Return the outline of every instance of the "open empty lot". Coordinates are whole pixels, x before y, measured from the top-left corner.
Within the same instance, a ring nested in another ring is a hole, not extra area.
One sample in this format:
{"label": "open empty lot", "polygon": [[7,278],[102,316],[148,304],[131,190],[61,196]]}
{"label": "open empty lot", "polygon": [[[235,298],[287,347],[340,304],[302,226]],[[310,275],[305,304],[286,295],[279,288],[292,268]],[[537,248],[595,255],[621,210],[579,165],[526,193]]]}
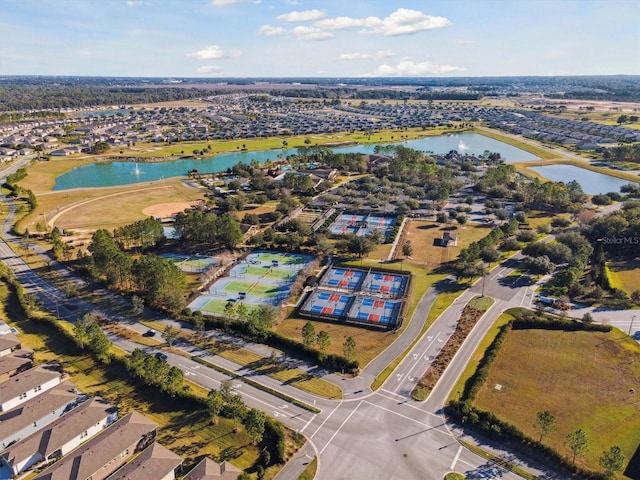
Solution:
{"label": "open empty lot", "polygon": [[[580,428],[584,430],[590,440],[590,448],[584,459],[578,458],[575,462],[592,470],[599,470],[598,459],[604,450],[616,445],[621,446],[628,462],[633,456],[640,445],[640,345],[616,329],[609,333],[595,332],[569,332],[532,329],[517,330],[513,329],[507,336],[485,383],[474,402],[478,408],[495,413],[498,417],[516,426],[529,436],[538,439],[539,435],[533,426],[537,412],[548,410],[556,417],[556,430],[544,439],[544,443],[551,446],[562,454],[571,457],[565,443],[567,434]],[[495,385],[501,385],[500,391]]]}

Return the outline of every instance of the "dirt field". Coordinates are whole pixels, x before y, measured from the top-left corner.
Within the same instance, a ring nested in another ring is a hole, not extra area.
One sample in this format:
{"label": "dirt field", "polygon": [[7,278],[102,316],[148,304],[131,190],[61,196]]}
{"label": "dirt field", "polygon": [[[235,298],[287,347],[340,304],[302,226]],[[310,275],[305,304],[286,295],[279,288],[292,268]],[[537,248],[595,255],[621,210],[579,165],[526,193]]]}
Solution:
{"label": "dirt field", "polygon": [[175,213],[183,211],[198,204],[198,201],[193,201],[191,202],[177,202],[161,203],[152,205],[143,209],[142,212],[144,214],[156,218],[168,218]]}
{"label": "dirt field", "polygon": [[[637,390],[640,376],[640,346],[620,331],[605,332],[569,332],[529,329],[511,331],[506,338],[500,353],[474,403],[477,407],[495,413],[498,417],[511,423],[533,438],[540,438],[533,426],[538,411],[548,410],[556,417],[556,430],[543,441],[565,455],[571,455],[565,444],[566,435],[581,427],[590,439],[590,448],[585,458],[575,462],[598,471],[598,459],[603,451],[614,445],[620,445],[628,462],[640,444],[640,398],[630,390],[634,386]],[[495,385],[501,385],[500,391]]]}

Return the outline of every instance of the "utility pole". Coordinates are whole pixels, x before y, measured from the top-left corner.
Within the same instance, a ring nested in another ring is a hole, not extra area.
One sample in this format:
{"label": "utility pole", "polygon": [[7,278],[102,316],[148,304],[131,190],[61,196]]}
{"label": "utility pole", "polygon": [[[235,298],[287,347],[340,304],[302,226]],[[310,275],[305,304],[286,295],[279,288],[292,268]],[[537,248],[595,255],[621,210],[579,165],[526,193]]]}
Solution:
{"label": "utility pole", "polygon": [[633,315],[631,321],[628,333],[629,337],[631,334],[632,328],[634,321],[636,317],[636,315]]}

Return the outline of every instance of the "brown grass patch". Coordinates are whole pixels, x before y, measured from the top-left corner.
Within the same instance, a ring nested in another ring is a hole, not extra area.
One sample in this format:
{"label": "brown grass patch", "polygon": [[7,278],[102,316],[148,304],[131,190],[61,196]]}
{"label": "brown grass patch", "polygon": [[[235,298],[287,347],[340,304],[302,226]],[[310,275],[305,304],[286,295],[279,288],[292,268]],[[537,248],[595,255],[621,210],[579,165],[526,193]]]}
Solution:
{"label": "brown grass patch", "polygon": [[[520,429],[527,435],[537,439],[539,435],[533,426],[538,411],[548,410],[556,417],[556,430],[543,441],[564,455],[571,455],[564,444],[567,434],[579,428],[585,430],[590,441],[590,448],[584,460],[576,459],[582,467],[598,469],[598,459],[602,452],[614,445],[621,446],[628,462],[640,444],[640,407],[638,393],[631,393],[630,388],[637,387],[640,376],[640,346],[620,331],[614,330],[610,333],[594,332],[567,332],[530,329],[514,330],[508,334],[484,384],[473,403],[477,408],[489,411]],[[503,385],[499,391],[494,387],[498,384]]]}
{"label": "brown grass patch", "polygon": [[[365,366],[369,362],[396,339],[398,335],[392,331],[379,331],[371,330],[361,327],[325,322],[313,322],[316,333],[322,330],[326,331],[329,335],[332,343],[326,352],[330,354],[344,355],[343,348],[343,343],[349,335],[355,340],[356,344],[355,355],[361,366]],[[295,340],[302,341],[302,336],[301,331],[307,320],[293,318],[284,320],[277,328],[278,333]]]}
{"label": "brown grass patch", "polygon": [[154,217],[167,218],[171,216],[176,213],[181,212],[198,204],[197,201],[188,202],[184,201],[182,202],[173,202],[161,203],[153,205],[143,208],[142,213],[148,216]]}
{"label": "brown grass patch", "polygon": [[[409,240],[413,249],[412,258],[404,261],[435,268],[446,262],[457,258],[461,249],[489,234],[492,228],[485,225],[458,225],[440,224],[436,222],[424,220],[409,220],[403,242]],[[434,245],[435,239],[441,238],[445,231],[450,231],[458,236],[458,245],[446,248]]]}
{"label": "brown grass patch", "polygon": [[124,187],[58,191],[38,196],[38,208],[21,223],[21,229],[28,228],[32,232],[38,232],[37,225],[44,226],[45,217],[50,228],[54,226],[67,230],[94,230],[98,228],[113,228],[132,223],[147,217],[143,210],[152,206],[164,203],[174,203],[189,204],[202,198],[202,192],[186,186],[180,181],[165,182],[142,186],[129,185]]}
{"label": "brown grass patch", "polygon": [[607,262],[610,272],[614,278],[612,279],[615,287],[622,288],[626,293],[630,294],[636,290],[640,290],[640,257],[634,258],[617,257]]}

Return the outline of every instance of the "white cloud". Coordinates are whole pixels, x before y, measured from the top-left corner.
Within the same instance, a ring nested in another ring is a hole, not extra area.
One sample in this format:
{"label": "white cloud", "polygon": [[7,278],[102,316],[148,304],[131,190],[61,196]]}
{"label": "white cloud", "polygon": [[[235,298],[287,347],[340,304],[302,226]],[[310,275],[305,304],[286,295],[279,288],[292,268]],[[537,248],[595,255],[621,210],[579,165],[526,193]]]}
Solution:
{"label": "white cloud", "polygon": [[351,28],[361,27],[365,26],[365,19],[356,19],[348,17],[335,17],[337,18],[321,20],[314,23],[318,27],[333,30],[337,30]]}
{"label": "white cloud", "polygon": [[427,61],[423,62],[415,62],[411,60],[402,60],[395,65],[385,64],[379,65],[376,75],[381,76],[417,76],[433,74],[442,74],[465,71],[466,68],[448,65],[437,65]]}
{"label": "white cloud", "polygon": [[212,0],[212,4],[215,6],[223,6],[230,5],[242,2],[246,0]]}
{"label": "white cloud", "polygon": [[360,60],[369,59],[384,58],[388,57],[393,56],[392,52],[385,50],[381,50],[373,54],[355,52],[351,53],[344,53],[339,55],[339,60]]}
{"label": "white cloud", "polygon": [[326,19],[315,22],[316,27],[333,30],[363,27],[360,33],[367,34],[375,33],[387,36],[393,36],[411,34],[421,31],[445,27],[452,24],[447,18],[427,15],[419,11],[415,10],[400,8],[383,19],[376,17],[359,18],[343,17],[338,17],[331,19]]}
{"label": "white cloud", "polygon": [[151,5],[151,2],[147,1],[139,1],[133,0],[129,0],[125,3],[128,7],[132,7],[140,5]]}
{"label": "white cloud", "polygon": [[198,51],[188,54],[188,56],[193,56],[200,60],[205,60],[227,58],[234,58],[238,57],[243,53],[239,50],[235,49],[227,53],[225,53],[221,47],[217,45],[210,45]]}
{"label": "white cloud", "polygon": [[309,41],[324,40],[334,37],[334,35],[328,32],[325,32],[317,28],[313,27],[301,26],[296,26],[293,31],[297,38],[301,40],[311,40]]}
{"label": "white cloud", "polygon": [[464,39],[458,38],[459,39],[455,39],[454,42],[457,45],[461,45],[461,46],[474,44],[475,42],[471,40]]}
{"label": "white cloud", "polygon": [[275,27],[267,25],[264,25],[259,28],[257,33],[260,35],[272,36],[283,35],[287,33],[286,29],[282,27]]}
{"label": "white cloud", "polygon": [[319,20],[325,17],[325,13],[320,10],[314,9],[313,10],[297,11],[293,11],[289,13],[280,15],[277,18],[278,21],[287,22],[303,22],[314,21]]}
{"label": "white cloud", "polygon": [[209,65],[205,65],[198,68],[197,71],[198,73],[211,74],[216,74],[221,73],[222,69],[218,66]]}

